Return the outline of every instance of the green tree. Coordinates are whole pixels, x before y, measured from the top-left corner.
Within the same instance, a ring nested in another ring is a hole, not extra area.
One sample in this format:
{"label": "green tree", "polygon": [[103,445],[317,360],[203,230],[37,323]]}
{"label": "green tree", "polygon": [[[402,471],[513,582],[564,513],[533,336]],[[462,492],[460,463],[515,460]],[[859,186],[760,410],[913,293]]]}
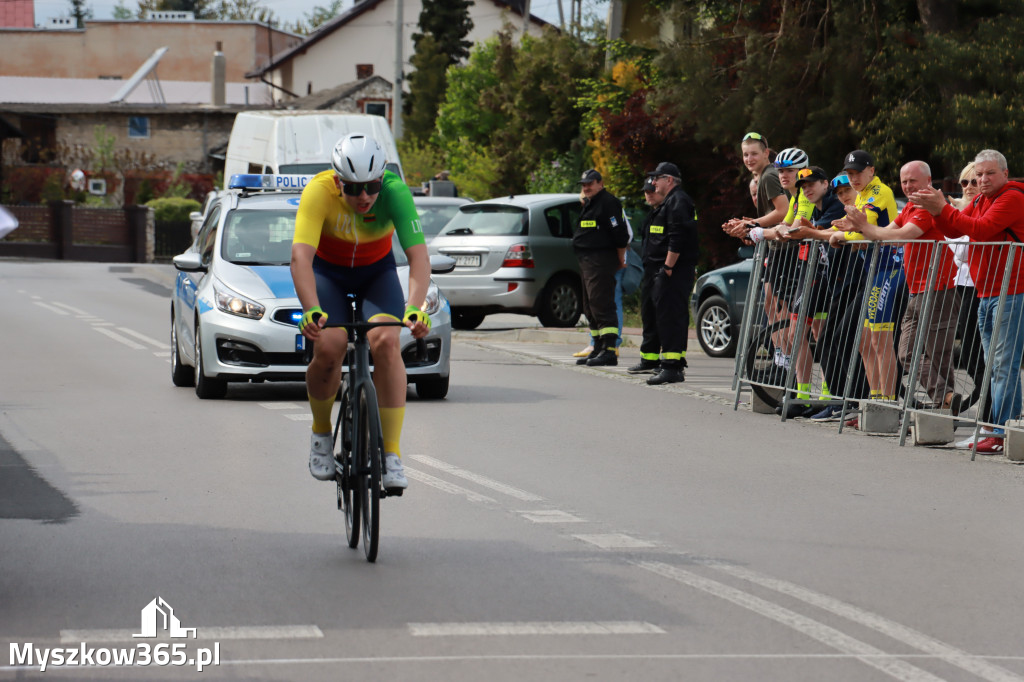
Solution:
{"label": "green tree", "polygon": [[443,151],[428,143],[423,143],[413,138],[407,136],[397,142],[398,149],[402,164],[406,182],[410,187],[419,187],[425,182],[432,178],[445,167]]}
{"label": "green tree", "polygon": [[135,16],[131,9],[124,4],[124,0],[118,0],[112,11],[113,19],[126,20],[134,18]]}
{"label": "green tree", "polygon": [[332,0],[327,6],[316,6],[309,12],[304,13],[304,18],[296,21],[294,25],[284,27],[288,30],[301,35],[308,35],[322,24],[333,18],[342,11],[343,0]]}
{"label": "green tree", "polygon": [[420,32],[412,34],[414,53],[410,61],[414,71],[408,76],[410,92],[403,102],[403,118],[407,134],[421,141],[427,140],[434,128],[440,103],[444,101],[447,83],[445,74],[448,67],[461,62],[468,57],[471,43],[465,38],[474,26],[469,16],[470,0],[424,0],[419,19]]}
{"label": "green tree", "polygon": [[93,12],[91,8],[87,6],[85,0],[68,0],[71,6],[70,15],[76,19],[76,24],[79,29],[84,28],[84,21],[93,17]]}

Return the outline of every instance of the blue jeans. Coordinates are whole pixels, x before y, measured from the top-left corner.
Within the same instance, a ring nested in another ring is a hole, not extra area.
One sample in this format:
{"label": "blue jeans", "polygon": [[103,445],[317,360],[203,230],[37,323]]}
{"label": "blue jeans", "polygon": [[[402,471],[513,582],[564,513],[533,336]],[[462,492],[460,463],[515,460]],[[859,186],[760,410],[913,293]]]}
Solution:
{"label": "blue jeans", "polygon": [[618,269],[615,275],[615,281],[614,300],[617,312],[618,328],[618,338],[616,342],[616,347],[620,346],[622,342],[623,319],[623,293],[622,282],[625,269]]}
{"label": "blue jeans", "polygon": [[999,298],[995,296],[979,298],[978,323],[985,358],[991,369],[990,391],[992,399],[991,411],[993,423],[1003,426],[1008,420],[1020,418],[1022,408],[1022,395],[1020,377],[1022,355],[1024,351],[1024,294],[1006,296],[1000,328],[994,330]]}

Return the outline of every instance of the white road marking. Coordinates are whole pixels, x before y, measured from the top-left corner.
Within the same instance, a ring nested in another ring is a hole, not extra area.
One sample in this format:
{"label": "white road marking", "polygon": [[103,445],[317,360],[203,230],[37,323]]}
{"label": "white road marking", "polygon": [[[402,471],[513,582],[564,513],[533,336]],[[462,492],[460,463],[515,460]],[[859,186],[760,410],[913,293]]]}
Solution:
{"label": "white road marking", "polygon": [[128,335],[163,350],[170,350],[170,345],[161,341],[159,341],[128,328],[124,327],[118,327],[118,331]]}
{"label": "white road marking", "polygon": [[294,421],[306,421],[313,422],[313,414],[306,412],[302,413],[290,414],[283,415],[287,418]]}
{"label": "white road marking", "polygon": [[875,647],[852,637],[832,627],[741,590],[662,562],[636,561],[634,565],[656,574],[720,598],[791,628],[800,633],[835,649],[851,655],[866,664],[904,682],[941,682],[941,678],[899,659],[883,658],[886,654]]}
{"label": "white road marking", "polygon": [[53,305],[61,308],[79,316],[93,316],[87,312],[66,304],[58,302],[53,302]]}
{"label": "white road marking", "polygon": [[573,535],[572,537],[596,546],[602,549],[627,549],[650,548],[656,547],[655,543],[644,540],[620,533],[613,533],[609,534],[583,534]]}
{"label": "white road marking", "polygon": [[536,495],[520,489],[509,486],[489,478],[468,471],[426,455],[410,455],[411,459],[457,477],[464,479],[522,501],[536,502],[544,499]]}
{"label": "white road marking", "polygon": [[304,409],[308,408],[308,404],[303,405],[287,402],[259,402],[258,405],[266,409],[271,410],[298,409]]}
{"label": "white road marking", "polygon": [[558,510],[523,510],[515,512],[524,518],[534,523],[584,523],[585,519],[579,517],[564,511]]}
{"label": "white road marking", "polygon": [[89,323],[95,327],[110,327],[114,326],[114,323],[101,320],[101,319],[97,318],[97,321],[91,322]]}
{"label": "white road marking", "polygon": [[463,497],[472,502],[497,503],[494,499],[435,477],[418,470],[411,469],[406,466],[405,471],[408,478],[419,481],[424,484],[447,493]]}
{"label": "white road marking", "polygon": [[146,347],[103,327],[94,326],[93,329],[130,348],[136,350],[140,350]]}
{"label": "white road marking", "polygon": [[532,635],[592,635],[665,634],[663,629],[646,622],[617,621],[603,622],[495,622],[473,623],[408,623],[411,636],[509,636]]}
{"label": "white road marking", "polygon": [[34,304],[43,308],[55,314],[65,316],[69,314],[65,311],[43,302],[39,301],[33,301]]}
{"label": "white road marking", "polygon": [[792,597],[870,628],[891,638],[929,654],[991,682],[1021,682],[1024,678],[1003,668],[988,663],[959,649],[933,638],[926,634],[855,606],[785,581],[763,576],[744,568],[719,562],[709,562],[709,566],[734,576]]}
{"label": "white road marking", "polygon": [[[240,626],[218,627],[198,627],[196,632],[198,640],[299,639],[324,638],[323,632],[315,625],[283,625],[279,626]],[[136,630],[120,629],[98,629],[94,630],[60,630],[61,643],[101,643],[138,641],[133,636]],[[156,639],[170,639],[164,636]]]}

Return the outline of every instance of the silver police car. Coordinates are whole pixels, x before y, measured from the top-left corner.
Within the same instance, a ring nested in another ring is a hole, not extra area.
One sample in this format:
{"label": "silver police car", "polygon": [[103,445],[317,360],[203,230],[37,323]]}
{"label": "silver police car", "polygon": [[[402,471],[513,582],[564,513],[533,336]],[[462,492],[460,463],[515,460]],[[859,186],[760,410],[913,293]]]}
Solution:
{"label": "silver police car", "polygon": [[[304,381],[304,339],[296,327],[302,313],[289,270],[294,223],[301,190],[311,176],[248,176],[233,176],[230,189],[220,194],[211,206],[192,246],[172,261],[179,272],[171,299],[172,382],[177,386],[193,386],[200,399],[224,397],[229,382]],[[409,382],[415,385],[419,398],[442,399],[448,394],[450,371],[451,322],[449,302],[432,281],[426,298],[426,311],[431,315],[432,327],[426,339],[426,359],[422,360],[409,329],[401,330],[401,347]],[[396,240],[396,257],[403,289],[408,296],[408,265]],[[450,271],[455,265],[450,259],[431,258],[434,272]]]}

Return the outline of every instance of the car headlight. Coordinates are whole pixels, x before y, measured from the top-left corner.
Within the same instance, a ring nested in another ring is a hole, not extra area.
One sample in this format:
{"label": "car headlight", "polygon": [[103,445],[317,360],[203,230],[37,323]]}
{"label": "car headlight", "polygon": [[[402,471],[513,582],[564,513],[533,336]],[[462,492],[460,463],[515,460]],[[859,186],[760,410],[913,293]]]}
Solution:
{"label": "car headlight", "polygon": [[216,306],[220,311],[230,314],[257,320],[262,318],[266,310],[264,306],[236,293],[219,282],[215,281],[213,285]]}
{"label": "car headlight", "polygon": [[431,280],[425,299],[423,310],[428,314],[432,315],[438,313],[441,308],[441,296],[438,287]]}

